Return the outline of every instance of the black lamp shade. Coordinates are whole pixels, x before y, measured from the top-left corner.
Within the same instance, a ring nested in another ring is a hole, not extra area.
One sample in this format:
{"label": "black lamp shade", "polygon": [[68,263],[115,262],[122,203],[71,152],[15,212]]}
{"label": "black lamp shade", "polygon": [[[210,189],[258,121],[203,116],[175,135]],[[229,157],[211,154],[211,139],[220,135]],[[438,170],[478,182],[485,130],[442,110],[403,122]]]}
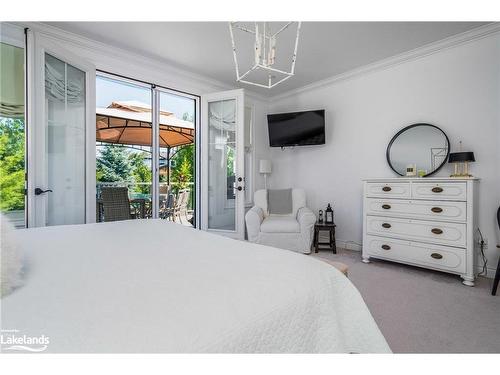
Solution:
{"label": "black lamp shade", "polygon": [[450,163],[463,162],[475,162],[474,152],[457,152],[455,153],[450,153],[448,162]]}

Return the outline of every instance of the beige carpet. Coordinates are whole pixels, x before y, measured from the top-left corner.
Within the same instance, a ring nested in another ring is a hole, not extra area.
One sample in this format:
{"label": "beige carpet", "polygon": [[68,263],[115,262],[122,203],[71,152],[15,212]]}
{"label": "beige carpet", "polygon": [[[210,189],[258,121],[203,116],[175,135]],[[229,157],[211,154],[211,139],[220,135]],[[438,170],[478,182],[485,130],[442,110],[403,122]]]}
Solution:
{"label": "beige carpet", "polygon": [[321,251],[313,256],[326,258],[343,262],[349,266],[349,278],[361,293],[392,350],[396,353],[500,353],[500,293],[496,296],[490,296],[493,279],[479,278],[475,287],[468,287],[461,284],[459,276],[447,274],[374,259],[370,264],[361,263],[361,252],[339,249],[338,254],[334,255],[329,251]]}

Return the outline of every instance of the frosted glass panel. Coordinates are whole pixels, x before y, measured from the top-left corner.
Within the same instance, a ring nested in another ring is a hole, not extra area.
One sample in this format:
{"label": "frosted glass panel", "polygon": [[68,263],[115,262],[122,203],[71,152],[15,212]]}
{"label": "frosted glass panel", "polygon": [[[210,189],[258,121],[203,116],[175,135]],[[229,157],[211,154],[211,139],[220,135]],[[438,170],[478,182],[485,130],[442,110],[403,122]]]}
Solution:
{"label": "frosted glass panel", "polygon": [[236,146],[236,100],[232,99],[231,100],[217,101],[208,103],[208,122],[209,126],[208,133],[208,153],[209,157],[208,170],[208,229],[231,230],[235,230],[236,225],[235,214],[235,168]]}
{"label": "frosted glass panel", "polygon": [[72,224],[85,223],[85,72],[78,69],[48,54],[45,54],[45,80],[46,132],[47,178],[47,188],[53,191],[47,194],[47,225]]}

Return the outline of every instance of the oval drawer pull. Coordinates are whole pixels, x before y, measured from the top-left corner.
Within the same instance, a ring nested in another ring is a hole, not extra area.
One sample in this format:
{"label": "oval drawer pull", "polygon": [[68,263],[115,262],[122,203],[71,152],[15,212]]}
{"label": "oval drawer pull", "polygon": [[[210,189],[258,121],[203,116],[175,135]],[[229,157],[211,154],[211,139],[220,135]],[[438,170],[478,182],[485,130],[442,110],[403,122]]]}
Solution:
{"label": "oval drawer pull", "polygon": [[388,245],[385,244],[380,247],[385,250],[389,250],[392,248]]}
{"label": "oval drawer pull", "polygon": [[435,187],[430,190],[433,190],[431,191],[435,193],[439,193],[443,192],[443,188],[439,187]]}
{"label": "oval drawer pull", "polygon": [[382,207],[384,209],[390,209],[391,207],[391,206],[387,204],[383,204]]}
{"label": "oval drawer pull", "polygon": [[385,186],[381,189],[385,192],[388,192],[392,190],[392,188],[388,186]]}
{"label": "oval drawer pull", "polygon": [[387,228],[391,228],[391,224],[387,223],[383,223],[382,226],[382,227]]}
{"label": "oval drawer pull", "polygon": [[438,235],[443,233],[443,230],[442,230],[438,228],[435,228],[431,229],[431,232],[435,234],[439,234]]}
{"label": "oval drawer pull", "polygon": [[430,209],[432,210],[431,211],[435,213],[440,213],[444,210],[440,207],[434,207]]}
{"label": "oval drawer pull", "polygon": [[437,259],[442,259],[443,257],[441,254],[437,253],[432,253],[431,256],[432,258]]}

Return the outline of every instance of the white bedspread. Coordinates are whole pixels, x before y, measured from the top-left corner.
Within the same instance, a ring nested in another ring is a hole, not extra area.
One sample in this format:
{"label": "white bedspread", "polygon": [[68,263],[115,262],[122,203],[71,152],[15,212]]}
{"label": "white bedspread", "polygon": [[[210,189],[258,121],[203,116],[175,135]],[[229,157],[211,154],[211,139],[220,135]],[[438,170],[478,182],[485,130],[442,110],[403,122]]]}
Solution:
{"label": "white bedspread", "polygon": [[2,300],[2,329],[17,329],[19,333],[31,336],[46,335],[50,340],[47,352],[278,352],[390,352],[389,348],[359,293],[349,280],[332,266],[306,255],[230,239],[160,220],[133,221],[23,230],[23,244],[27,257],[26,284]]}

